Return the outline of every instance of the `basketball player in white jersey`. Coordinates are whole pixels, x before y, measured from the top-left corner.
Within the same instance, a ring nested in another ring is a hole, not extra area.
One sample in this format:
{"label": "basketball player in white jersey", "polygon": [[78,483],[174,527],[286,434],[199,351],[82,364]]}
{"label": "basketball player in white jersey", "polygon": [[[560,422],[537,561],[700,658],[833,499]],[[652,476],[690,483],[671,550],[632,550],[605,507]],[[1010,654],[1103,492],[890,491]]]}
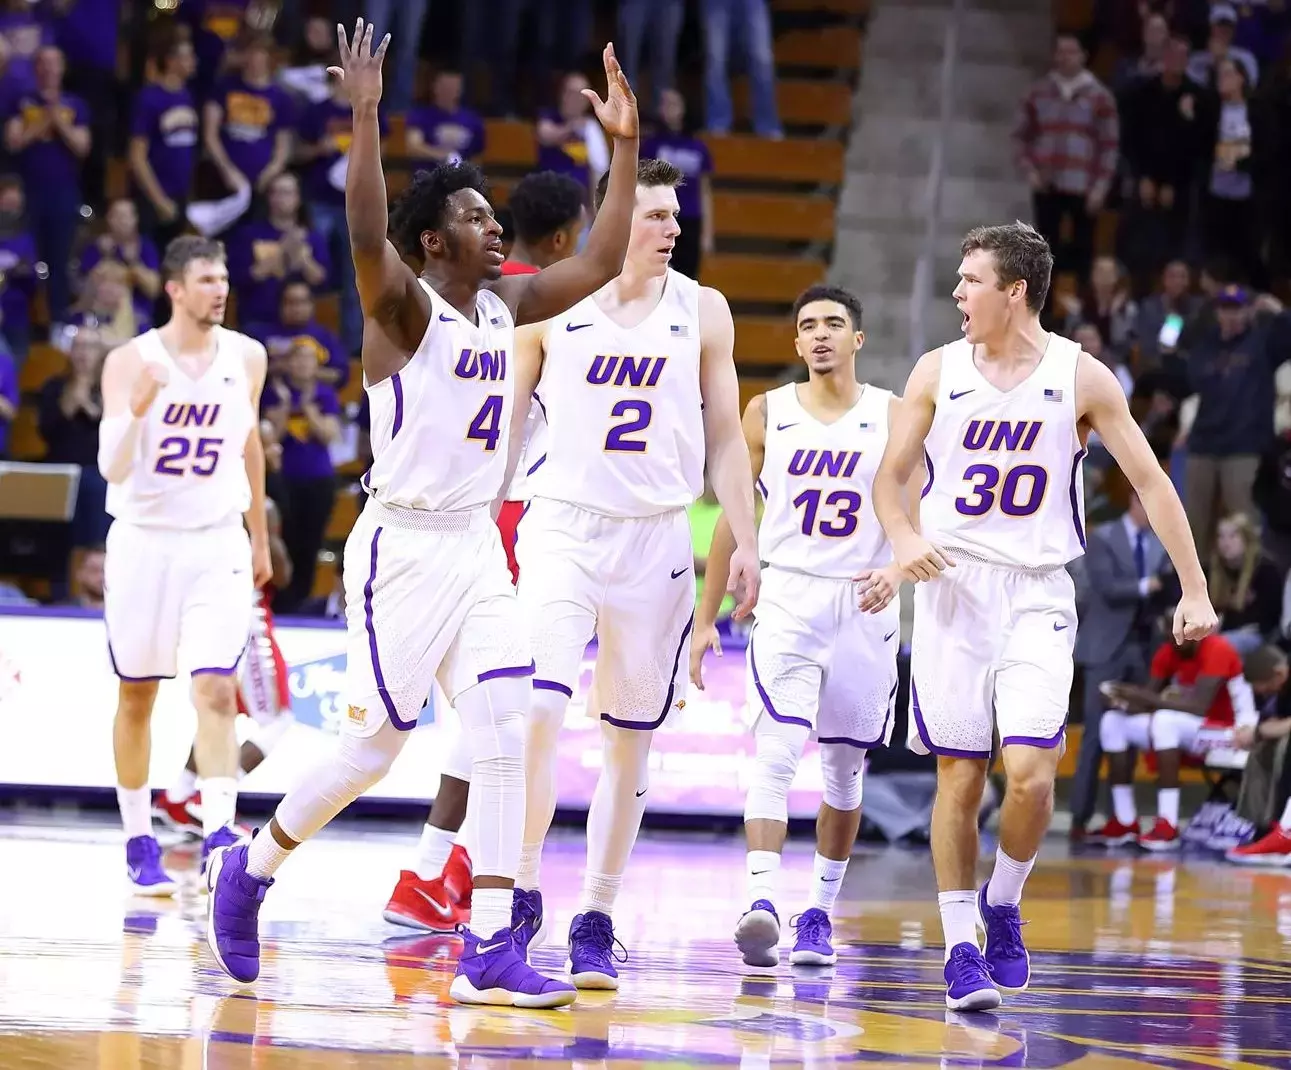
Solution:
{"label": "basketball player in white jersey", "polygon": [[651,734],[685,698],[687,644],[694,616],[691,534],[686,509],[703,491],[704,468],[736,534],[731,583],[743,585],[745,612],[755,603],[759,578],[747,449],[741,432],[731,316],[725,297],[668,267],[677,234],[679,170],[662,160],[643,160],[637,173],[631,241],[621,275],[595,294],[535,330],[517,333],[517,421],[522,420],[531,392],[545,414],[548,432],[546,462],[532,475],[530,507],[518,529],[519,596],[530,623],[535,661],[533,705],[526,742],[527,814],[512,928],[527,951],[543,928],[538,860],[556,805],[556,742],[588,642],[596,633],[598,663],[588,711],[601,717],[604,761],[587,820],[588,856],[580,907],[570,930],[569,971],[581,988],[617,988],[611,911],[644,813]]}
{"label": "basketball player in white jersey", "polygon": [[[755,485],[765,504],[759,531],[759,552],[766,569],[748,648],[748,708],[756,738],[756,755],[745,808],[749,908],[738,922],[734,939],[748,965],[770,967],[779,962],[780,917],[776,909],[776,876],[787,831],[788,795],[809,737],[818,739],[824,790],[817,821],[817,843],[810,906],[796,917],[791,964],[828,965],[836,962],[830,917],[859,828],[865,750],[889,742],[897,684],[900,578],[887,539],[872,512],[870,484],[883,452],[897,400],[891,392],[857,380],[855,360],[863,342],[861,301],[847,290],[819,284],[794,301],[795,350],[810,372],[807,383],[786,385],[751,398],[743,418]],[[733,538],[724,516],[716,524],[691,651],[691,680],[702,690],[702,657],[708,649],[721,650],[715,622],[725,591]],[[909,493],[917,501],[919,472],[916,468]]]}
{"label": "basketball player in white jersey", "polygon": [[[913,371],[873,490],[875,510],[906,578],[917,581],[913,638],[910,747],[938,755],[938,792],[932,818],[932,847],[946,948],[947,1007],[957,1010],[997,1007],[1001,990],[1023,990],[1029,981],[1029,960],[1021,935],[1019,899],[1052,815],[1053,787],[1068,707],[1076,617],[1072,582],[1064,566],[1085,551],[1081,464],[1088,435],[1095,430],[1137,492],[1178,573],[1183,593],[1173,624],[1177,639],[1201,639],[1217,623],[1182,505],[1129,410],[1123,390],[1107,366],[1039,325],[1053,267],[1050,248],[1034,228],[1017,223],[974,230],[963,240],[956,297],[965,337],[922,356]],[[978,844],[977,819],[995,727],[1000,733],[1007,784],[994,872],[979,892],[974,891]],[[922,455],[930,471],[920,507],[921,534],[901,500],[902,487]],[[983,957],[975,932],[979,923],[987,933]]]}
{"label": "basketball player in white jersey", "polygon": [[191,674],[197,725],[195,761],[203,804],[204,862],[213,850],[236,842],[230,827],[236,808],[239,751],[234,728],[237,686],[235,673],[250,631],[253,588],[271,576],[264,498],[264,458],[257,413],[268,360],[262,344],[221,326],[230,288],[222,244],[198,237],[180,237],[167,247],[161,271],[173,308],[171,320],[108,353],[102,373],[104,415],[100,426],[99,467],[108,484],[107,510],[113,517],[105,563],[105,613],[110,659],[120,682],[114,737],[118,798],[127,840],[127,870],[133,894],[169,895],[176,885],[162,868],[160,849],[152,833],[149,789],[150,719],[160,680],[173,678],[182,664]]}
{"label": "basketball player in white jersey", "polygon": [[[212,855],[208,941],[221,967],[238,981],[251,982],[259,973],[258,910],[275,872],[290,853],[387,772],[406,739],[436,679],[458,712],[472,748],[471,802],[477,834],[472,919],[449,993],[459,1002],[532,1007],[565,1006],[575,998],[573,986],[537,974],[516,953],[509,919],[524,822],[524,718],[530,706],[533,659],[491,509],[504,488],[515,377],[514,324],[548,320],[617,276],[628,246],[638,151],[636,102],[610,47],[604,53],[607,101],[588,90],[597,117],[614,143],[608,195],[583,252],[535,274],[502,278],[502,231],[483,192],[483,176],[473,164],[441,164],[419,174],[388,215],[378,119],[382,62],[389,36],[372,52],[372,30],[359,20],[352,45],[338,26],[341,68],[354,113],[346,190],[347,221],[364,319],[363,369],[372,415],[373,463],[363,482],[369,499],[347,541],[344,564],[347,623],[347,730],[336,749],[284,798],[268,826],[249,843]],[[403,257],[422,263],[419,277]]]}

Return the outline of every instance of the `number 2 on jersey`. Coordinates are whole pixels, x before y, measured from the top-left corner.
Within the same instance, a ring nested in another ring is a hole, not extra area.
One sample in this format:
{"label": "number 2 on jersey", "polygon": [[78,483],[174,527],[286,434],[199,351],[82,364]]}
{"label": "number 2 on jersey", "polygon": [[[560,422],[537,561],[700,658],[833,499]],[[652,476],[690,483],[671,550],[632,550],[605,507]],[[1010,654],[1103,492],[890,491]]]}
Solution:
{"label": "number 2 on jersey", "polygon": [[482,406],[470,424],[466,438],[470,440],[478,440],[484,443],[483,448],[485,452],[492,452],[497,449],[501,428],[503,409],[503,397],[499,395],[487,396]]}
{"label": "number 2 on jersey", "polygon": [[804,535],[810,536],[816,533],[832,538],[844,538],[853,534],[858,526],[858,513],[862,504],[862,497],[858,492],[847,490],[836,490],[824,497],[824,504],[837,510],[835,518],[831,520],[818,519],[823,491],[819,489],[807,489],[793,499],[793,505],[804,510],[802,529]]}
{"label": "number 2 on jersey", "polygon": [[620,452],[647,452],[647,443],[643,440],[627,437],[632,434],[644,431],[650,424],[652,417],[652,408],[648,402],[641,400],[621,400],[615,404],[611,411],[611,416],[617,418],[631,416],[627,420],[610,428],[607,434],[604,447],[605,451]]}

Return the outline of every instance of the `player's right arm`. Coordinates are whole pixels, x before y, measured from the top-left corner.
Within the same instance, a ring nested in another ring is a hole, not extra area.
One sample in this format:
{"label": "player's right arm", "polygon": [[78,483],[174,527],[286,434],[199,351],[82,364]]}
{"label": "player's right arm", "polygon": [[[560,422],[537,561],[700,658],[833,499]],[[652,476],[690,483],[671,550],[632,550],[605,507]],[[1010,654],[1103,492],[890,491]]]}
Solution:
{"label": "player's right arm", "polygon": [[[710,648],[719,658],[722,652],[716,619],[727,591],[731,558],[736,546],[733,530],[723,511],[719,516],[707,558],[703,591],[697,612],[690,653],[690,678],[699,690],[703,690],[702,665],[704,655]],[[766,394],[759,394],[750,399],[741,422],[749,453],[752,478],[755,487],[761,475],[765,460],[766,430]]]}
{"label": "player's right arm", "polygon": [[348,41],[343,27],[337,26],[341,67],[328,67],[328,73],[343,80],[350,95],[353,118],[353,131],[347,171],[345,195],[347,225],[358,293],[365,317],[380,325],[395,347],[364,346],[361,356],[368,384],[379,383],[401,369],[405,354],[414,351],[424,335],[430,318],[430,302],[412,271],[388,237],[389,222],[386,183],[382,164],[379,108],[382,92],[381,65],[391,37],[387,33],[374,52],[372,48],[373,26],[358,19],[353,41]]}
{"label": "player's right arm", "polygon": [[911,480],[922,457],[924,442],[932,426],[937,388],[940,377],[941,353],[940,349],[922,355],[909,377],[882,460],[873,480],[872,497],[876,516],[891,544],[895,560],[905,578],[912,581],[931,580],[953,564],[942,551],[919,533],[912,512],[905,502],[904,488]]}
{"label": "player's right arm", "polygon": [[131,341],[111,351],[105,359],[101,379],[103,414],[99,431],[98,467],[105,480],[111,484],[119,484],[127,479],[134,465],[145,418],[158,393],[168,383],[168,369],[162,365],[144,361],[135,342]]}
{"label": "player's right arm", "polygon": [[534,392],[540,379],[544,356],[543,344],[547,326],[545,322],[516,328],[513,366],[515,375],[513,407],[508,442],[507,464],[499,498],[494,510],[495,517],[511,485],[522,452],[526,425]]}

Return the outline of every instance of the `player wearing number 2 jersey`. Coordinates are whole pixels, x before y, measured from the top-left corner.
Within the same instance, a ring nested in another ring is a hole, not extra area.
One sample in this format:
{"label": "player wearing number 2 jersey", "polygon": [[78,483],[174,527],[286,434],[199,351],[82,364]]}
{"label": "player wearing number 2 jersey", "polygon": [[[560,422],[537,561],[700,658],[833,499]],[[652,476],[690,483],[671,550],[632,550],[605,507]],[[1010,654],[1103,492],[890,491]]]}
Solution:
{"label": "player wearing number 2 jersey", "polygon": [[[1130,414],[1122,389],[1105,365],[1039,325],[1054,262],[1047,243],[1032,227],[1018,224],[975,229],[964,240],[955,297],[963,317],[964,338],[923,356],[911,374],[899,416],[874,484],[874,506],[905,576],[917,584],[912,645],[910,743],[915,750],[938,755],[938,793],[932,820],[932,844],[946,948],[947,1006],[956,1010],[998,1006],[1001,990],[1022,990],[1029,981],[1029,959],[1021,938],[1020,895],[1052,813],[1053,786],[1068,707],[1076,617],[1072,582],[1063,567],[1085,550],[1080,464],[1088,434],[1095,430],[1135,488],[1178,573],[1184,594],[1174,622],[1177,637],[1201,638],[1216,624],[1181,502]],[[994,728],[998,727],[1008,781],[995,868],[986,885],[974,892],[978,812]],[[923,454],[929,475],[920,507],[921,535],[901,502],[901,486]],[[987,935],[983,958],[975,930],[979,923]]]}
{"label": "player wearing number 2 jersey", "polygon": [[259,972],[258,910],[284,858],[386,773],[403,746],[436,679],[456,709],[469,743],[477,847],[471,923],[449,992],[457,1002],[543,1008],[573,1003],[574,987],[536,973],[516,955],[510,919],[524,820],[523,720],[530,704],[532,657],[491,508],[504,489],[515,378],[513,323],[537,322],[558,314],[618,275],[627,246],[634,198],[638,128],[635,100],[610,47],[604,53],[608,100],[587,91],[599,121],[615,142],[606,200],[583,252],[535,274],[502,277],[501,228],[482,190],[483,177],[473,165],[441,164],[417,175],[388,218],[378,118],[387,35],[373,52],[371,27],[360,20],[352,42],[340,31],[341,70],[355,119],[346,185],[346,213],[359,295],[365,315],[362,361],[372,415],[373,464],[363,482],[369,499],[346,544],[344,567],[347,614],[346,735],[281,803],[269,825],[249,843],[212,857],[208,941],[221,968],[245,984]]}
{"label": "player wearing number 2 jersey", "polygon": [[556,739],[590,639],[598,636],[597,668],[588,711],[601,716],[604,761],[588,817],[588,857],[581,907],[570,929],[570,971],[576,986],[616,989],[611,911],[644,812],[651,733],[684,701],[687,644],[694,613],[693,551],[686,510],[703,490],[704,467],[734,529],[738,546],[732,574],[746,586],[746,608],[755,600],[758,577],[747,447],[741,434],[731,314],[722,295],[667,267],[677,231],[679,170],[659,160],[641,162],[628,256],[618,279],[534,332],[517,334],[518,416],[527,408],[531,389],[549,425],[546,460],[533,474],[531,505],[518,528],[519,596],[534,635],[534,701],[526,747],[528,801],[514,922],[519,942],[528,947],[543,929],[538,860],[556,802]]}
{"label": "player wearing number 2 jersey", "polygon": [[256,416],[267,363],[263,345],[222,327],[229,286],[223,248],[218,242],[186,236],[169,244],[161,270],[174,313],[166,326],[145,333],[108,354],[103,371],[104,416],[100,429],[99,466],[108,483],[107,510],[115,518],[106,542],[105,605],[109,659],[120,680],[118,709],[113,731],[119,803],[126,834],[127,871],[134,894],[169,895],[175,890],[152,834],[149,791],[150,719],[160,679],[173,678],[181,665],[190,673],[197,716],[195,762],[203,799],[204,857],[237,839],[228,827],[235,815],[239,751],[235,733],[237,670],[251,622],[253,588],[272,575],[264,502],[264,457]]}

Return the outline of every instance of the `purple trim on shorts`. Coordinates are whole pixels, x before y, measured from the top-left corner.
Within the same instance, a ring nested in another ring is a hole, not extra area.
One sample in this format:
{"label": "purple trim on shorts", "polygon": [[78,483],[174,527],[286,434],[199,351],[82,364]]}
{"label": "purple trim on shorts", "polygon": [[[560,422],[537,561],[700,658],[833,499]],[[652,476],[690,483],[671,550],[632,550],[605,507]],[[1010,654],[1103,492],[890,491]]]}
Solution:
{"label": "purple trim on shorts", "polygon": [[547,455],[543,454],[526,472],[526,476],[531,476],[544,464],[547,459]]}
{"label": "purple trim on shorts", "polygon": [[1087,454],[1087,448],[1083,447],[1074,455],[1069,492],[1072,509],[1072,518],[1076,533],[1082,549],[1086,549],[1086,538],[1080,515],[1077,481],[1079,477],[1081,462]]}
{"label": "purple trim on shorts", "polygon": [[134,677],[121,673],[117,665],[109,637],[107,643],[109,658],[113,673],[123,682],[135,683],[156,682],[167,679],[175,679],[174,675],[165,675]]}
{"label": "purple trim on shorts", "polygon": [[932,462],[926,448],[923,450],[925,464],[927,471],[927,479],[925,484],[921,491],[921,499],[926,497],[933,487],[934,475],[934,470]]}
{"label": "purple trim on shorts", "polygon": [[[756,658],[754,652],[754,639],[756,632],[756,623],[750,634],[747,646],[747,652],[754,685],[766,711],[773,719],[781,723],[803,726],[810,730],[814,728],[810,721],[803,718],[792,716],[783,716],[776,711],[772,702],[762,683],[756,664]],[[851,742],[839,738],[838,742]]]}
{"label": "purple trim on shorts", "polygon": [[1065,734],[1065,722],[1052,737],[1012,736],[1004,737],[1001,742],[1001,747],[1013,745],[1021,745],[1044,749],[1053,749],[1058,747]]}
{"label": "purple trim on shorts", "polygon": [[912,672],[911,679],[911,711],[915,721],[918,734],[921,741],[929,753],[949,757],[971,759],[989,759],[992,752],[965,750],[941,747],[933,744],[924,721],[917,694],[917,688]]}
{"label": "purple trim on shorts", "polygon": [[860,741],[847,736],[833,737],[818,737],[817,742],[821,744],[842,744],[865,750],[876,748],[882,746],[888,730],[888,725],[893,716],[896,696],[899,685],[899,679],[893,685],[890,694],[884,721],[880,734],[873,741]]}
{"label": "purple trim on shorts", "polygon": [[395,406],[391,438],[396,437],[402,427],[404,404],[404,398],[402,385],[399,373],[395,372],[391,377]]}
{"label": "purple trim on shorts", "polygon": [[756,481],[756,488],[763,498],[764,502],[768,499],[769,495],[767,487],[760,476]]}
{"label": "purple trim on shorts", "polygon": [[244,650],[240,651],[232,666],[228,668],[208,667],[193,669],[189,676],[195,676],[203,674],[223,676],[229,676],[236,673],[245,652],[245,643],[243,649]]}
{"label": "purple trim on shorts", "polygon": [[660,713],[657,719],[652,722],[640,722],[616,718],[604,713],[600,716],[602,720],[616,727],[632,730],[649,731],[657,729],[666,718],[672,706],[676,688],[677,677],[682,653],[686,648],[687,640],[693,628],[694,620],[694,610],[691,614],[685,627],[682,632],[675,655],[673,668],[667,693]]}
{"label": "purple trim on shorts", "polygon": [[375,632],[373,613],[373,586],[376,578],[378,559],[378,540],[384,528],[376,527],[372,538],[369,576],[363,589],[365,626],[368,635],[370,655],[376,686],[390,720],[396,729],[402,731],[409,731],[416,727],[417,717],[408,722],[400,719],[393,699],[386,686],[380,663],[377,639]]}
{"label": "purple trim on shorts", "polygon": [[566,685],[553,681],[535,677],[532,681],[532,686],[534,690],[542,690],[558,692],[563,694],[567,697],[572,699],[573,693],[572,688]]}
{"label": "purple trim on shorts", "polygon": [[498,678],[512,678],[529,677],[533,675],[536,669],[536,661],[531,661],[527,666],[514,666],[491,669],[479,674],[477,679],[479,683]]}
{"label": "purple trim on shorts", "polygon": [[537,402],[542,412],[545,421],[547,418],[547,412],[544,404],[536,389],[532,394],[532,398]]}

